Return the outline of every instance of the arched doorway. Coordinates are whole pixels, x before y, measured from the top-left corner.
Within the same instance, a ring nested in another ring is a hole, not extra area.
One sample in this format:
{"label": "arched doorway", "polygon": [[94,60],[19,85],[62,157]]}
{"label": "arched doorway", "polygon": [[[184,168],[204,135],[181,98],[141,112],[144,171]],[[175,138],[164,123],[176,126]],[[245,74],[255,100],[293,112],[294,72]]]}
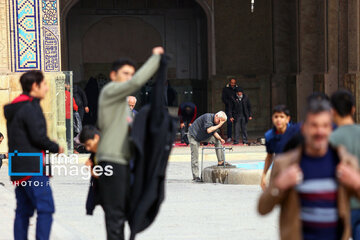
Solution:
{"label": "arched doorway", "polygon": [[[171,56],[172,60],[169,66],[168,77],[173,94],[173,100],[168,103],[175,107],[183,101],[193,101],[198,107],[200,113],[207,111],[207,85],[209,77],[209,66],[208,57],[209,53],[208,36],[208,17],[201,6],[192,0],[181,1],[173,0],[139,0],[135,1],[115,0],[79,0],[69,11],[66,18],[62,20],[66,22],[66,45],[63,55],[65,69],[74,71],[74,82],[84,87],[90,78],[96,78],[98,82],[105,82],[108,75],[110,65],[113,60],[119,57],[130,57],[140,65],[146,60],[150,53],[152,47],[160,44],[164,46],[167,53]],[[72,4],[64,4],[69,7]],[[142,90],[146,92],[148,89]]]}

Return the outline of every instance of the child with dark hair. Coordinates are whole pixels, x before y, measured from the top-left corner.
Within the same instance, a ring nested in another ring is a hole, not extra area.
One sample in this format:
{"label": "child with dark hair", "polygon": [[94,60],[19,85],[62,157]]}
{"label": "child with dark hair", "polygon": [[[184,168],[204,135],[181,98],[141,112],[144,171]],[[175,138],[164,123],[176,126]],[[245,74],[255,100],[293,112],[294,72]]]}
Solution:
{"label": "child with dark hair", "polygon": [[97,151],[97,147],[100,139],[100,132],[95,126],[91,125],[85,125],[79,135],[79,140],[85,147],[87,151],[91,152],[89,159],[85,163],[85,165],[90,168],[92,178],[91,178],[90,182],[90,186],[86,203],[86,209],[87,215],[92,215],[96,205],[100,203],[98,191],[98,176],[94,174],[93,169],[96,163],[96,159],[95,155]]}
{"label": "child with dark hair", "polygon": [[85,125],[87,126],[84,126],[79,136],[79,141],[85,146],[86,150],[92,153],[96,153],[99,140],[100,140],[100,132],[95,126],[89,125]]}
{"label": "child with dark hair", "polygon": [[272,122],[274,126],[272,129],[268,130],[265,134],[266,147],[267,155],[265,159],[265,164],[262,175],[260,184],[263,190],[265,190],[266,184],[266,175],[273,161],[275,154],[281,153],[285,144],[290,137],[295,133],[299,131],[298,125],[290,125],[290,112],[285,105],[278,105],[274,107],[272,115]]}
{"label": "child with dark hair", "polygon": [[95,155],[97,151],[98,144],[100,140],[100,132],[95,126],[91,125],[88,125],[84,126],[80,134],[79,135],[79,139],[80,143],[84,145],[86,150],[92,153],[90,157],[85,164],[85,165],[90,167],[91,169],[92,176],[97,177],[93,174],[92,169],[96,162]]}
{"label": "child with dark hair", "polygon": [[[330,143],[334,146],[344,145],[348,152],[356,156],[359,162],[360,156],[360,125],[355,124],[353,117],[355,112],[355,101],[352,93],[346,90],[339,90],[331,96],[331,103],[333,110],[333,120],[338,127],[332,134],[330,137]],[[352,234],[352,238],[356,240],[360,239],[360,202],[352,197],[351,202],[351,214]]]}

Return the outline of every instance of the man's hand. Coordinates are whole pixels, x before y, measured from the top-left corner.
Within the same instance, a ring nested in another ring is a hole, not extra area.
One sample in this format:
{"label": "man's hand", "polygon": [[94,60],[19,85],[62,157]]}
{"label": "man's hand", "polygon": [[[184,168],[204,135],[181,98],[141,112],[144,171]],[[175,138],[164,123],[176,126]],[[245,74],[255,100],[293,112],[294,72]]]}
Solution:
{"label": "man's hand", "polygon": [[8,153],[5,153],[6,159],[8,159]]}
{"label": "man's hand", "polygon": [[234,120],[234,118],[230,118],[230,121],[233,122]]}
{"label": "man's hand", "polygon": [[87,107],[85,107],[85,112],[88,113],[89,113],[89,108]]}
{"label": "man's hand", "polygon": [[274,183],[275,187],[279,189],[280,190],[284,191],[292,187],[293,187],[302,181],[303,177],[303,174],[299,166],[297,165],[293,165],[281,172],[275,180]]}
{"label": "man's hand", "polygon": [[61,146],[59,146],[58,154],[59,152],[59,154],[64,153],[64,148]]}
{"label": "man's hand", "polygon": [[254,118],[250,117],[249,116],[249,120],[252,120]]}
{"label": "man's hand", "polygon": [[180,125],[180,128],[184,128],[185,126],[184,122],[183,124],[182,122]]}
{"label": "man's hand", "polygon": [[85,166],[92,167],[93,167],[93,162],[89,159],[85,162]]}
{"label": "man's hand", "polygon": [[189,127],[193,124],[189,123]]}
{"label": "man's hand", "polygon": [[218,140],[222,143],[220,144],[225,144],[225,140],[221,138],[221,137],[216,131],[213,136]]}
{"label": "man's hand", "polygon": [[343,163],[340,163],[337,167],[337,177],[340,183],[341,183],[347,187],[352,189],[356,191],[360,191],[360,174],[358,171],[351,167]]}
{"label": "man's hand", "polygon": [[266,175],[264,174],[262,174],[261,178],[260,185],[263,191],[265,191],[266,187]]}
{"label": "man's hand", "polygon": [[152,53],[155,55],[159,55],[164,54],[164,50],[163,47],[155,47],[154,49],[153,47]]}
{"label": "man's hand", "polygon": [[223,118],[218,119],[220,120],[219,125],[221,125],[221,126],[227,121]]}
{"label": "man's hand", "polygon": [[100,177],[95,174],[94,173],[93,169],[94,165],[92,161],[89,159],[85,162],[85,166],[89,167],[91,172],[91,176],[95,178],[99,178]]}

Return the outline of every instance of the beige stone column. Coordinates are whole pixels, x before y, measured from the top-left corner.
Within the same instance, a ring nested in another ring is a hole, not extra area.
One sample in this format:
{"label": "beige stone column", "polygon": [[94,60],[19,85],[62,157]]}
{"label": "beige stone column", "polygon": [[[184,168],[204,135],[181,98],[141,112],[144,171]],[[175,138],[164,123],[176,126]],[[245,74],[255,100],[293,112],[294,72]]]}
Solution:
{"label": "beige stone column", "polygon": [[65,109],[65,87],[64,89],[65,83],[65,75],[63,74],[58,74],[55,81],[56,83],[56,110],[57,108],[56,114],[57,118],[56,119],[56,124],[57,128],[56,129],[57,139],[59,143],[60,144],[65,147],[66,146],[67,146],[66,140],[66,136]]}
{"label": "beige stone column", "polygon": [[9,84],[10,80],[9,75],[5,74],[0,75],[0,123],[0,131],[5,137],[1,145],[0,146],[0,152],[7,152],[7,144],[8,140],[7,136],[6,121],[4,115],[4,107],[3,109],[4,104],[8,103],[10,99],[9,98]]}
{"label": "beige stone column", "polygon": [[[3,106],[21,94],[22,90],[19,81],[19,79],[22,73],[29,70],[42,70],[45,74],[45,79],[48,83],[50,90],[46,97],[41,103],[47,123],[49,137],[64,146],[62,135],[62,129],[65,125],[65,114],[63,120],[58,121],[59,116],[58,112],[65,112],[65,100],[57,93],[56,84],[57,77],[63,75],[60,71],[61,69],[61,62],[59,0],[38,0],[28,1],[0,0],[0,97],[1,101],[0,112],[0,131],[6,134],[6,122],[3,116]],[[0,145],[0,153],[6,145],[6,142]],[[62,83],[61,87],[65,87]]]}

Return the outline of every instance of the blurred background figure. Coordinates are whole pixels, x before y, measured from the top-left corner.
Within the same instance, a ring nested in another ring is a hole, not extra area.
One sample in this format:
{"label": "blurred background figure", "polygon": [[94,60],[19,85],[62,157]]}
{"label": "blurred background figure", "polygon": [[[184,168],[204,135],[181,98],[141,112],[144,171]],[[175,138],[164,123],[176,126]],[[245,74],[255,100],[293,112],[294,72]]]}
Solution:
{"label": "blurred background figure", "polygon": [[232,133],[233,125],[231,120],[230,122],[230,106],[232,103],[233,99],[235,99],[236,95],[236,88],[238,87],[236,84],[236,80],[235,78],[231,78],[228,84],[223,88],[222,95],[222,100],[225,105],[225,112],[227,116],[227,141],[225,142],[231,142],[232,140]]}
{"label": "blurred background figure", "polygon": [[85,92],[78,85],[74,85],[73,88],[73,96],[78,107],[78,112],[82,121],[83,121],[85,112],[86,113],[89,113],[88,101]]}
{"label": "blurred background figure", "polygon": [[[0,154],[0,167],[1,169],[3,159],[9,158],[8,157],[8,153],[4,153],[6,154]],[[4,138],[3,134],[0,132],[0,144],[1,144]],[[2,185],[4,184],[0,182],[0,185]]]}
{"label": "blurred background figure", "polygon": [[180,122],[181,142],[182,143],[186,143],[187,145],[189,144],[186,133],[188,130],[188,129],[195,120],[197,115],[197,109],[196,105],[190,102],[182,102],[184,103],[180,104],[178,111],[178,114]]}
{"label": "blurred background figure", "polygon": [[84,125],[95,125],[97,121],[98,100],[99,96],[99,92],[100,92],[96,78],[90,78],[85,88],[85,91],[88,102],[88,106],[91,110],[88,115],[87,113],[84,117]]}
{"label": "blurred background figure", "polygon": [[137,113],[138,112],[134,109],[136,105],[137,100],[136,97],[132,96],[128,96],[128,98],[127,99],[131,114],[131,117],[134,118]]}
{"label": "blurred background figure", "polygon": [[236,97],[232,99],[232,103],[230,104],[229,109],[230,121],[235,124],[235,129],[234,144],[239,144],[240,135],[240,131],[242,135],[242,140],[244,145],[248,144],[247,124],[249,120],[252,120],[252,114],[250,101],[248,97],[244,92],[242,88],[238,87],[235,89],[236,95]]}
{"label": "blurred background figure", "polygon": [[[69,150],[71,147],[71,140],[72,142],[71,136],[71,132],[77,123],[74,124],[72,129],[71,124],[71,95],[70,90],[71,92],[71,88],[70,84],[65,84],[65,101],[66,119],[66,136],[68,148]],[[78,111],[78,107],[75,101],[74,97],[72,98],[73,104],[73,111],[74,113]],[[72,116],[74,117],[73,120],[75,121],[76,116]]]}

